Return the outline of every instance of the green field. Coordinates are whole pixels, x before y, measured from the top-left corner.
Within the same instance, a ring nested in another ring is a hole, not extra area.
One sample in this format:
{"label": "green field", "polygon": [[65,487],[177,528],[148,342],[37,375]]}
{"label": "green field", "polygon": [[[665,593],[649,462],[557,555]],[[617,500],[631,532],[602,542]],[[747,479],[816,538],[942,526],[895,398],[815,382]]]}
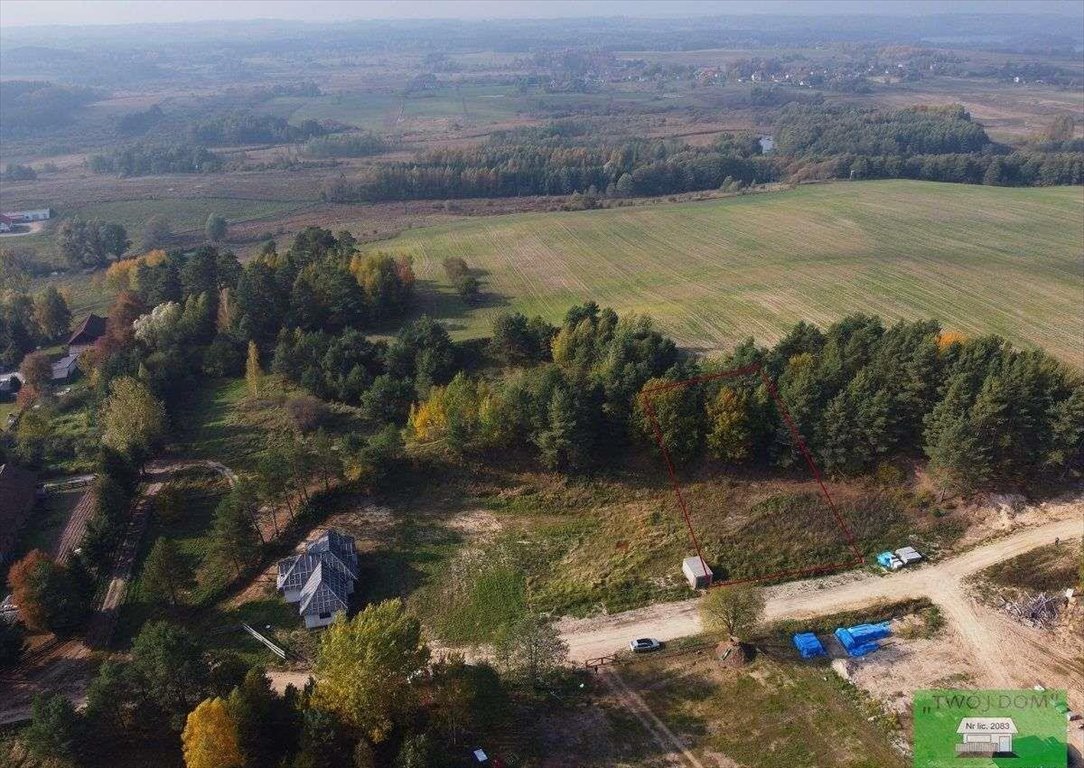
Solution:
{"label": "green field", "polygon": [[[698,202],[571,213],[537,213],[484,218],[410,231],[377,247],[412,253],[423,294],[423,310],[448,322],[459,337],[487,335],[492,316],[505,307],[558,320],[570,304],[590,299],[620,311],[649,313],[682,344],[701,349],[724,348],[750,335],[767,344],[800,318],[824,324],[850,312],[878,313],[888,320],[931,317],[968,336],[994,331],[1021,345],[1039,345],[1079,367],[1084,367],[1080,340],[1084,335],[1082,257],[1084,253],[1084,191],[1080,188],[1003,188],[906,181],[819,184],[785,192]],[[454,295],[439,262],[448,255],[462,256],[479,273],[489,301],[471,311]]]}

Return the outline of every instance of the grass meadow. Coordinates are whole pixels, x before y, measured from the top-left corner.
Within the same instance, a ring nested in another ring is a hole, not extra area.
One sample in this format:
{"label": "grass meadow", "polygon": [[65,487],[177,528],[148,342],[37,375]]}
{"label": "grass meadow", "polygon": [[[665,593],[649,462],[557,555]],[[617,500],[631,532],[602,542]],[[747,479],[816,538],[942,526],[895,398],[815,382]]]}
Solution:
{"label": "grass meadow", "polygon": [[[486,336],[495,312],[511,308],[557,321],[571,304],[591,299],[622,312],[649,313],[681,343],[699,349],[723,349],[751,335],[767,344],[801,318],[824,325],[850,312],[878,313],[888,321],[933,317],[948,329],[971,335],[995,332],[1023,346],[1039,346],[1084,369],[1084,319],[1078,310],[1084,284],[1081,268],[1084,254],[1084,190],[1078,187],[1017,189],[907,181],[881,181],[812,185],[781,193],[743,196],[710,201],[568,213],[520,214],[482,218],[410,231],[373,247],[412,254],[423,293],[421,310],[448,322],[459,337]],[[445,256],[461,256],[477,271],[489,300],[472,310],[456,297],[440,265]]]}

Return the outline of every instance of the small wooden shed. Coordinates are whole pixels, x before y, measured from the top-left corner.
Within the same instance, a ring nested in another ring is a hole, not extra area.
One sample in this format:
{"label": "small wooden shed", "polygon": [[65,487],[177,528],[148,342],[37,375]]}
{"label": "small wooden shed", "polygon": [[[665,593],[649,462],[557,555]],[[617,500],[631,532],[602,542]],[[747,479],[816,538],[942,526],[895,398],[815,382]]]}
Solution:
{"label": "small wooden shed", "polygon": [[712,583],[713,573],[700,556],[694,555],[684,559],[682,566],[682,570],[688,581],[692,589],[700,589],[709,587]]}

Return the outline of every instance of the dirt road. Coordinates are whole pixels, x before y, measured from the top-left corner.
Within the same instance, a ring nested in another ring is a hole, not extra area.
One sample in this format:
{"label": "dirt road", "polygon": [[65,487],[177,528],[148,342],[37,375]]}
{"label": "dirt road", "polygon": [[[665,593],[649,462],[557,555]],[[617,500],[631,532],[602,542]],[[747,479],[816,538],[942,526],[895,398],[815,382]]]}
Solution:
{"label": "dirt road", "polygon": [[[996,634],[988,630],[989,622],[977,620],[974,606],[960,586],[964,578],[984,568],[1054,541],[1056,536],[1064,540],[1081,537],[1084,521],[1074,518],[1020,531],[942,562],[884,576],[869,574],[843,574],[795,582],[768,588],[765,620],[812,617],[856,609],[883,601],[895,601],[925,596],[937,603],[981,656],[992,676],[1001,675],[1000,656]],[[701,629],[697,599],[660,604],[609,616],[584,619],[563,619],[558,626],[570,649],[572,661],[583,661],[613,653],[635,637],[654,637],[664,640],[700,633]]]}
{"label": "dirt road", "polygon": [[93,513],[95,505],[95,492],[92,484],[83,494],[73,510],[58,540],[53,553],[56,560],[62,563],[67,562],[73,552],[79,545],[83,538],[88,523]]}
{"label": "dirt road", "polygon": [[[110,582],[100,605],[88,623],[84,638],[53,643],[22,660],[17,667],[0,676],[0,725],[24,721],[29,718],[31,700],[35,694],[44,691],[62,691],[79,705],[84,700],[86,688],[97,666],[91,659],[91,650],[108,648],[132,571],[154,497],[173,473],[194,466],[206,467],[222,475],[232,486],[238,478],[226,465],[211,461],[152,462],[140,497],[135,501],[124,539],[118,549]],[[85,519],[71,521],[62,538],[62,551],[71,552],[77,526],[82,531],[92,509],[93,492],[88,490],[72,517]]]}
{"label": "dirt road", "polygon": [[636,719],[661,749],[660,756],[666,765],[684,768],[705,768],[704,764],[693,754],[679,737],[661,720],[654,713],[639,695],[626,684],[617,670],[611,667],[599,669],[600,679],[622,702],[626,708]]}

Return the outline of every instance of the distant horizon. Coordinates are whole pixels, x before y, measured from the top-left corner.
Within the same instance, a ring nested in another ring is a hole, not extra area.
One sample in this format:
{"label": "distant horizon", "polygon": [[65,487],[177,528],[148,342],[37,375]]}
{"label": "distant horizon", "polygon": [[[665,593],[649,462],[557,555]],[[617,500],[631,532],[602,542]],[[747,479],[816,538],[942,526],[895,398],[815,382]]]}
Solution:
{"label": "distant horizon", "polygon": [[1073,0],[927,0],[871,2],[867,0],[807,0],[787,3],[780,0],[581,0],[526,0],[500,3],[495,0],[400,0],[393,2],[330,0],[267,0],[263,2],[207,0],[160,0],[156,2],[105,0],[0,0],[0,30],[46,30],[50,28],[111,27],[176,24],[290,22],[316,25],[349,22],[384,21],[555,21],[566,19],[757,17],[769,16],[806,17],[857,16],[911,18],[934,16],[1020,16],[1084,19],[1084,4]]}

